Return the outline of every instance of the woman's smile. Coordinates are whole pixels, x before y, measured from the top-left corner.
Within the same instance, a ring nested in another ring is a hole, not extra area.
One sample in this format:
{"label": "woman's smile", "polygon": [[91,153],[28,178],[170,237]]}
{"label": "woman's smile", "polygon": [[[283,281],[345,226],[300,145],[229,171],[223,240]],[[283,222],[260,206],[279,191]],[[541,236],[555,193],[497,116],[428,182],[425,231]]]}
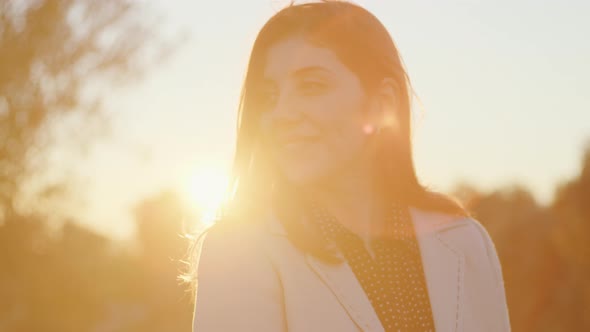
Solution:
{"label": "woman's smile", "polygon": [[295,137],[279,142],[278,145],[279,153],[284,154],[286,158],[299,156],[302,153],[308,151],[316,145],[320,141],[319,137]]}

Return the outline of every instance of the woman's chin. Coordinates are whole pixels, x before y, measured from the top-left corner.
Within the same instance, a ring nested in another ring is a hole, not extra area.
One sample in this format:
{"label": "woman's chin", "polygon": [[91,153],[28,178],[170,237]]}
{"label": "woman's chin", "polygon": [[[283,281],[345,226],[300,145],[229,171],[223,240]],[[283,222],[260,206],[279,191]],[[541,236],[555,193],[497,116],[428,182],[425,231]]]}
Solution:
{"label": "woman's chin", "polygon": [[283,175],[286,181],[292,185],[299,187],[308,187],[316,185],[322,180],[325,176],[324,172],[320,172],[319,170],[305,167],[294,168],[292,167],[290,168],[283,169]]}

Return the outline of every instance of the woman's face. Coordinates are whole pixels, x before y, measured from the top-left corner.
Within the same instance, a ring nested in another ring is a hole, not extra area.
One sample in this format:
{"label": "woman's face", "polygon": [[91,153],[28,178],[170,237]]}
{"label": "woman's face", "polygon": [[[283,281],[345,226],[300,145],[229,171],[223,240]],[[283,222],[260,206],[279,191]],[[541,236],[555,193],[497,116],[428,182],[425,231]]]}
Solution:
{"label": "woman's face", "polygon": [[301,37],[291,37],[275,43],[268,51],[263,76],[262,92],[264,111],[261,118],[261,128],[265,144],[270,150],[273,159],[283,176],[291,183],[299,186],[318,182],[341,174],[361,165],[366,158],[366,143],[369,138],[368,121],[370,102],[357,76],[340,61],[334,52],[329,49],[315,46]]}

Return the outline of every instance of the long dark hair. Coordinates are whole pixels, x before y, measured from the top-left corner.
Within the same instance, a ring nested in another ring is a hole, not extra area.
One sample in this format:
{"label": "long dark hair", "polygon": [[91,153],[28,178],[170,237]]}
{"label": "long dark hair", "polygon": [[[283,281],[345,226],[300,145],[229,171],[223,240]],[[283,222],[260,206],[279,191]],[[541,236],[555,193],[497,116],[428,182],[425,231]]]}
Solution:
{"label": "long dark hair", "polygon": [[399,120],[396,126],[383,128],[379,135],[376,169],[374,173],[389,199],[421,209],[457,215],[467,215],[466,211],[453,198],[430,191],[418,182],[412,156],[410,124],[411,100],[411,85],[394,42],[384,26],[375,16],[360,6],[345,1],[324,1],[311,3],[289,5],[270,18],[260,31],[253,46],[240,99],[238,118],[237,140],[228,198],[214,227],[239,223],[252,223],[259,222],[264,211],[273,204],[277,211],[291,241],[300,249],[315,255],[327,261],[333,261],[333,256],[315,235],[310,233],[298,220],[298,213],[302,211],[298,197],[285,185],[280,185],[277,174],[271,167],[262,144],[258,129],[261,110],[258,91],[268,48],[279,40],[296,35],[302,36],[312,43],[331,49],[360,79],[365,89],[369,91],[386,78],[392,81],[397,93],[399,105],[390,112],[399,112],[393,117]]}

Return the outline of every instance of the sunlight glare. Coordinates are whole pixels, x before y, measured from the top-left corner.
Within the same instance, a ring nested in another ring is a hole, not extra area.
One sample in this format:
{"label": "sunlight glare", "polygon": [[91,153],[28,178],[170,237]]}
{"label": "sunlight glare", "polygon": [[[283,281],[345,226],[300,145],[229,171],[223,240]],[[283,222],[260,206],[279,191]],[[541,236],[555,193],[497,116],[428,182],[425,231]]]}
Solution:
{"label": "sunlight glare", "polygon": [[214,222],[217,212],[223,201],[225,192],[228,182],[228,178],[226,174],[219,170],[211,168],[209,169],[197,171],[189,180],[187,191],[191,203],[199,213],[200,217],[200,221],[203,225],[208,226]]}

